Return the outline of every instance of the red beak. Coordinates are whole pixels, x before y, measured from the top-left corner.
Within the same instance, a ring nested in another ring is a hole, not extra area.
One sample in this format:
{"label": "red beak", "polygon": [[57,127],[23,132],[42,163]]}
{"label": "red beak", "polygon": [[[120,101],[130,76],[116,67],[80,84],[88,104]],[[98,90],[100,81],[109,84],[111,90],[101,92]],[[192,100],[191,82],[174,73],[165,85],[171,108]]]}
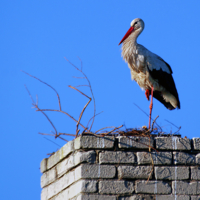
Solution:
{"label": "red beak", "polygon": [[127,32],[118,45],[120,45],[134,30],[134,28],[132,27],[131,26]]}

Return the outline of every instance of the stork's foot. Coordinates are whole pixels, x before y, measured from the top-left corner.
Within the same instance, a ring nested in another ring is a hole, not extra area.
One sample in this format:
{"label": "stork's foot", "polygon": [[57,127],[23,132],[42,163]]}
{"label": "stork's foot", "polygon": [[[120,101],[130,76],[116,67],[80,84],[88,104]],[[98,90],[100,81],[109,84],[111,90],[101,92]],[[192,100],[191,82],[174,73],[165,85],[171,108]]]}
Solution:
{"label": "stork's foot", "polygon": [[149,101],[150,92],[151,91],[147,89],[145,92],[145,95],[148,101]]}

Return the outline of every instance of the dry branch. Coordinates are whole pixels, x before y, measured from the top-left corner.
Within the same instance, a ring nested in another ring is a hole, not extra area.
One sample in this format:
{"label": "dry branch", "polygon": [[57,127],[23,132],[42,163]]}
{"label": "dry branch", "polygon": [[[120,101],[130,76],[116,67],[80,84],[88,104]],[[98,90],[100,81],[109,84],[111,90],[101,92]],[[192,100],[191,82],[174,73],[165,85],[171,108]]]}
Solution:
{"label": "dry branch", "polygon": [[91,101],[91,98],[89,97],[85,94],[76,88],[72,86],[69,85],[69,87],[77,91],[89,99],[89,100],[85,106],[84,107],[79,117],[78,121],[76,125],[76,138],[78,135],[79,130],[78,127],[80,123],[80,121],[85,110]]}
{"label": "dry branch", "polygon": [[[73,64],[68,60],[65,58],[75,69],[82,73],[83,77],[75,77],[73,78],[86,79],[88,83],[88,85],[77,85],[79,86],[74,87],[70,85],[68,86],[71,88],[77,91],[81,94],[89,99],[88,101],[83,108],[79,116],[79,117],[78,121],[69,114],[61,109],[61,106],[60,97],[57,91],[50,85],[34,76],[31,75],[26,72],[22,71],[24,73],[34,78],[54,90],[58,98],[59,110],[55,109],[40,109],[38,106],[38,99],[36,95],[36,104],[32,97],[27,87],[25,86],[26,89],[32,101],[34,108],[36,108],[36,111],[39,111],[45,116],[52,126],[55,132],[55,133],[51,134],[41,133],[38,134],[44,135],[55,136],[55,138],[59,138],[65,141],[68,141],[61,137],[61,135],[66,136],[70,136],[77,137],[80,131],[79,126],[79,125],[84,129],[81,134],[85,134],[83,133],[99,136],[105,136],[111,134],[116,134],[124,136],[133,136],[148,137],[149,139],[149,145],[141,143],[140,141],[137,141],[132,138],[129,138],[132,140],[139,143],[149,147],[149,152],[151,152],[151,148],[152,149],[158,152],[156,149],[151,146],[150,145],[150,140],[152,136],[152,134],[159,134],[163,133],[161,128],[156,122],[158,115],[153,121],[150,129],[146,129],[148,128],[144,126],[142,130],[135,129],[123,131],[119,130],[123,125],[116,127],[111,126],[102,128],[93,133],[90,132],[94,122],[95,117],[100,113],[96,114],[96,108],[95,101],[91,85],[89,80],[82,70],[82,62],[80,59],[81,63],[81,69],[80,69]],[[59,112],[64,114],[71,118],[72,120],[76,122],[76,134],[71,134],[58,132],[56,128],[50,119],[45,112],[46,111],[50,111]],[[86,127],[80,123],[82,117],[85,110],[91,101],[93,97],[94,103],[94,112],[93,117],[89,120],[87,125]],[[75,87],[82,87],[80,86],[88,86],[90,89],[90,93],[91,91],[92,98],[88,96],[84,93]],[[100,134],[96,134],[99,132],[104,129],[108,129],[106,128],[114,128],[110,131],[105,133]],[[150,116],[148,114],[143,111],[140,107],[135,104],[138,108],[148,116]],[[157,128],[153,128],[155,123],[158,127],[159,127],[161,131],[157,131],[159,130]],[[92,122],[89,128],[88,127],[90,123],[91,120]],[[152,162],[152,166],[153,164],[153,160],[151,156]],[[180,126],[178,131],[179,131],[181,127]],[[148,181],[150,177],[151,176],[149,176]]]}
{"label": "dry branch", "polygon": [[171,122],[165,119],[165,121],[166,121],[171,124],[178,129],[181,128],[177,126]]}
{"label": "dry branch", "polygon": [[[40,109],[33,99],[31,94],[27,87],[26,88],[26,84],[25,87],[32,101],[32,106],[33,104],[34,108],[38,109],[35,111],[41,111],[41,112],[47,119],[50,123],[54,129],[56,133],[54,136],[57,137],[57,130],[52,122],[48,116],[41,110]],[[37,101],[38,103],[38,99],[37,97]]]}
{"label": "dry branch", "polygon": [[117,128],[114,126],[110,126],[108,127],[104,127],[96,131],[95,133],[96,135],[99,131],[109,128]]}
{"label": "dry branch", "polygon": [[[66,59],[75,69],[82,73],[83,77],[75,77],[73,78],[86,79],[88,83],[88,85],[79,85],[75,87],[71,86],[68,86],[71,88],[77,91],[89,99],[89,100],[84,107],[81,112],[78,120],[77,120],[70,115],[70,114],[66,112],[61,109],[61,104],[60,97],[58,93],[55,88],[38,78],[22,70],[21,71],[27,75],[37,80],[51,88],[56,94],[58,99],[59,109],[40,109],[38,106],[38,99],[36,95],[36,100],[37,98],[36,104],[32,97],[29,91],[26,86],[25,86],[28,92],[30,97],[31,97],[34,108],[36,108],[36,111],[40,111],[47,119],[50,123],[54,129],[55,133],[54,134],[50,134],[40,133],[41,134],[53,136],[55,136],[55,138],[60,137],[58,138],[64,139],[59,136],[62,135],[68,135],[69,137],[69,134],[59,133],[50,119],[45,112],[47,111],[51,111],[58,112],[65,114],[69,117],[76,122],[76,138],[78,135],[80,130],[78,129],[79,125],[85,130],[82,132],[90,132],[91,129],[93,125],[96,114],[96,109],[95,100],[90,82],[86,75],[82,70],[82,61],[79,57],[79,59],[81,63],[81,67],[80,69],[70,62],[70,61]],[[94,103],[94,112],[93,117],[89,120],[88,125],[91,119],[92,121],[92,122],[89,128],[89,129],[81,124],[80,122],[82,118],[83,114],[85,110],[91,101],[93,97]],[[76,88],[76,87],[80,87],[82,86],[86,86],[90,88],[90,91],[92,95],[92,98],[88,96]],[[72,133],[70,136],[74,136]]]}
{"label": "dry branch", "polygon": [[108,135],[109,134],[122,127],[124,126],[122,125],[118,127],[115,127],[114,129],[107,133],[104,133],[104,135]]}
{"label": "dry branch", "polygon": [[51,88],[53,90],[54,90],[58,98],[59,108],[61,111],[61,107],[60,98],[58,92],[50,85],[36,77],[31,75],[28,73],[22,70],[21,71],[29,76],[34,78],[39,81]]}
{"label": "dry branch", "polygon": [[[136,107],[142,111],[148,118],[150,116],[136,104],[134,103],[133,103]],[[155,122],[155,123],[160,129],[161,130],[162,130],[160,126]],[[151,119],[152,121],[152,118]]]}
{"label": "dry branch", "polygon": [[[87,103],[82,112],[81,113],[81,114],[78,121],[71,116],[71,115],[66,112],[61,110],[61,106],[59,94],[57,92],[52,86],[41,80],[36,77],[31,75],[26,72],[22,71],[24,73],[32,77],[46,85],[52,89],[56,92],[58,98],[59,106],[60,110],[50,109],[40,109],[38,106],[38,98],[36,95],[36,104],[30,92],[26,86],[25,84],[25,87],[32,101],[32,105],[33,105],[35,109],[36,107],[36,111],[40,111],[47,119],[52,126],[55,132],[54,134],[50,134],[40,133],[38,134],[53,136],[55,136],[55,138],[59,137],[61,139],[67,141],[67,140],[59,136],[62,134],[58,134],[58,132],[53,123],[50,119],[45,112],[46,111],[51,111],[60,112],[67,115],[68,116],[76,122],[77,122],[77,127],[80,124],[84,130],[87,130],[87,128],[83,126],[80,122],[80,120],[82,116],[83,112],[89,103]],[[80,91],[78,89],[71,87],[74,89],[78,91],[82,94],[90,99],[89,102],[91,101],[91,98],[84,94]],[[77,135],[79,131],[77,129]]]}
{"label": "dry branch", "polygon": [[57,135],[64,135],[71,136],[75,137],[77,135],[73,134],[65,133],[60,133]]}
{"label": "dry branch", "polygon": [[181,127],[181,125],[176,132],[172,133],[172,135],[174,135],[180,131]]}
{"label": "dry branch", "polygon": [[38,134],[42,135],[55,136],[55,134],[42,133],[40,131]]}
{"label": "dry branch", "polygon": [[85,127],[88,127],[91,120],[95,117],[103,112],[102,110],[100,113],[94,114],[96,115],[91,118],[90,119],[88,122],[87,126]]}
{"label": "dry branch", "polygon": [[[55,111],[55,112],[60,112],[60,113],[66,114],[67,116],[69,116],[71,119],[73,119],[75,122],[79,122],[74,118],[66,112],[61,110],[54,110],[54,109],[40,109],[40,110],[36,110],[36,111]],[[80,123],[80,125],[82,126],[82,128],[84,128],[85,129],[85,127]],[[87,129],[87,128],[86,129]]]}
{"label": "dry branch", "polygon": [[[82,70],[82,60],[78,57],[81,63],[81,69],[80,69],[77,67],[72,63],[65,57],[66,61],[68,61],[70,65],[71,65],[77,70],[83,74],[83,75],[86,79],[89,85],[90,91],[91,92],[94,103],[94,112],[93,116],[94,116],[95,116],[96,112],[96,107],[95,100],[91,85],[89,80],[86,75]],[[90,131],[93,125],[95,117],[92,117],[94,118],[93,119],[90,127],[89,130]]]}
{"label": "dry branch", "polygon": [[152,123],[151,130],[152,132],[154,124],[159,116],[157,116]]}

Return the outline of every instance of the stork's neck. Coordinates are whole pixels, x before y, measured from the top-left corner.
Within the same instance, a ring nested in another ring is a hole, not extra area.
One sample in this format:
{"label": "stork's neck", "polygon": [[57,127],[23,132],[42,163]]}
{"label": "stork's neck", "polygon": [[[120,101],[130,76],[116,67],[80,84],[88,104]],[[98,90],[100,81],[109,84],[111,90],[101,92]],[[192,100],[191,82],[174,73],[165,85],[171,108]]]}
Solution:
{"label": "stork's neck", "polygon": [[134,46],[138,45],[137,44],[137,39],[140,33],[136,32],[134,32],[132,33],[131,34],[123,43],[123,47],[124,46],[128,45],[126,44],[130,45],[130,44]]}
{"label": "stork's neck", "polygon": [[134,58],[132,58],[135,53],[136,53],[137,47],[137,39],[140,34],[141,33],[143,29],[139,29],[137,30],[132,33],[131,34],[123,43],[122,51],[122,55],[126,62],[129,62],[130,58],[131,60]]}

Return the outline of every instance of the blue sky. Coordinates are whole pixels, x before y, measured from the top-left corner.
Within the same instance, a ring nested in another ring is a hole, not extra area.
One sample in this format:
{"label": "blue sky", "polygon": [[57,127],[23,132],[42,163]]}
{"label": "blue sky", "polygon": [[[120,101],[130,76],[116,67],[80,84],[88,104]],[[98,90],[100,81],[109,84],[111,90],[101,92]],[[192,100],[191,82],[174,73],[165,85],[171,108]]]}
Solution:
{"label": "blue sky", "polygon": [[[149,103],[146,99],[144,93],[135,82],[131,81],[130,72],[126,64],[121,57],[121,48],[118,44],[130,26],[130,22],[138,16],[145,21],[145,29],[138,39],[139,43],[160,56],[171,65],[181,104],[181,110],[168,111],[159,101],[154,100],[153,118],[159,115],[157,122],[166,132],[174,132],[178,129],[166,121],[167,120],[178,126],[182,127],[180,133],[188,138],[199,137],[198,127],[199,121],[199,87],[200,83],[199,74],[200,19],[199,14],[200,5],[199,1],[128,1],[62,1],[43,0],[27,1],[0,1],[0,11],[1,43],[0,47],[1,63],[0,83],[1,97],[1,143],[0,148],[1,154],[1,176],[0,187],[2,199],[25,199],[34,200],[40,198],[40,175],[39,167],[40,161],[50,153],[60,148],[65,142],[51,137],[38,135],[38,132],[50,133],[54,130],[44,116],[32,109],[31,100],[24,86],[26,84],[34,99],[38,96],[39,108],[59,109],[56,95],[51,89],[34,79],[24,74],[19,70],[23,70],[41,79],[54,87],[60,93],[62,109],[77,119],[82,109],[87,102],[87,98],[67,86],[86,85],[85,79],[76,79],[71,76],[82,76],[79,72],[70,65],[64,58],[68,59],[78,67],[80,67],[80,62],[77,56],[81,58],[84,72],[88,77],[91,83],[96,102],[97,113],[105,111],[96,117],[92,130],[95,131],[103,127],[112,126],[118,126],[125,124],[127,128],[138,128],[144,125],[148,125],[148,117],[136,107],[134,103],[146,112],[149,113]],[[76,123],[62,113],[47,113],[59,132],[70,133],[74,134],[76,129]],[[84,113],[82,121],[85,126],[93,114],[93,107],[92,102]],[[91,93],[87,87],[78,88],[90,97]]]}

